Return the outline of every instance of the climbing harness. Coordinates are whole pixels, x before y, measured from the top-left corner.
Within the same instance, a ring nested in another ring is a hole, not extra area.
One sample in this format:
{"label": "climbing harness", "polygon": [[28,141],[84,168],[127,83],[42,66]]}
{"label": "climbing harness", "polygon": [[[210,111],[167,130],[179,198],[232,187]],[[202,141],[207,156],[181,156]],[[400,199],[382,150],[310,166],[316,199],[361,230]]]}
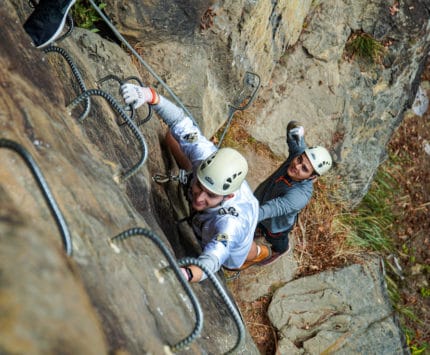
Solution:
{"label": "climbing harness", "polygon": [[52,194],[40,169],[35,161],[26,149],[18,143],[8,139],[2,138],[0,140],[0,147],[6,148],[14,151],[20,155],[30,170],[38,185],[42,192],[44,198],[47,203],[60,231],[65,251],[68,256],[72,256],[72,242],[68,228],[64,218]]}
{"label": "climbing harness", "polygon": [[217,148],[221,147],[226,134],[230,126],[235,112],[238,111],[243,111],[247,109],[251,105],[255,98],[260,85],[261,80],[259,75],[255,73],[250,72],[246,72],[243,82],[243,87],[234,100],[232,105],[229,105],[229,113],[227,121],[223,132],[218,143]]}
{"label": "climbing harness", "polygon": [[226,305],[237,327],[238,333],[238,339],[233,349],[229,350],[226,354],[231,354],[240,348],[244,340],[245,331],[244,330],[244,326],[242,318],[240,314],[221,284],[215,275],[202,263],[198,259],[186,257],[179,260],[178,262],[179,266],[184,267],[188,266],[193,265],[197,266],[203,270],[216,289],[218,293],[221,297]]}
{"label": "climbing harness", "polygon": [[184,185],[188,184],[189,177],[192,175],[192,171],[187,171],[183,169],[179,169],[179,171],[178,175],[166,174],[161,173],[157,173],[152,177],[153,181],[157,183],[162,184],[173,181],[177,181]]}
{"label": "climbing harness", "polygon": [[174,273],[190,299],[193,306],[196,317],[196,323],[193,330],[189,336],[174,345],[169,347],[174,351],[178,351],[186,347],[200,335],[203,325],[203,313],[200,304],[197,299],[188,282],[184,277],[173,256],[169,250],[155,233],[147,229],[141,228],[132,228],[121,233],[110,239],[110,242],[121,241],[134,236],[142,235],[150,239],[161,251],[166,258]]}

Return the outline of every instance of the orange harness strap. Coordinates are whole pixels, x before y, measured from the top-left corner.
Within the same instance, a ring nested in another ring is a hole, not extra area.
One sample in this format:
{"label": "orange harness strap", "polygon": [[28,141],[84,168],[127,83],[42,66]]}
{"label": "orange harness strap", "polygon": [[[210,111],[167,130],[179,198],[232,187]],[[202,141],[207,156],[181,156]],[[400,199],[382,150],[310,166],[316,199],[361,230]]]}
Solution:
{"label": "orange harness strap", "polygon": [[283,176],[279,177],[276,181],[275,179],[275,183],[282,182],[284,182],[287,186],[291,187],[293,185]]}

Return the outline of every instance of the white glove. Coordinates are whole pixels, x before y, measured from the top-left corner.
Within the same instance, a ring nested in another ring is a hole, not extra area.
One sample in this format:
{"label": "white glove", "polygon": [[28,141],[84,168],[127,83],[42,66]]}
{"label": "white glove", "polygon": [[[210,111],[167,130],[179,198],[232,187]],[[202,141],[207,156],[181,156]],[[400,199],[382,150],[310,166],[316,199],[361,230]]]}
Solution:
{"label": "white glove", "polygon": [[300,138],[304,136],[304,130],[303,126],[298,126],[300,127],[293,128],[288,132],[290,133],[292,138],[296,140],[297,142],[301,139]]}
{"label": "white glove", "polygon": [[131,84],[123,84],[121,87],[121,93],[124,99],[127,104],[133,104],[133,108],[137,109],[139,107],[146,103],[151,104],[156,104],[160,101],[158,95],[155,90],[149,87],[142,87],[137,85]]}

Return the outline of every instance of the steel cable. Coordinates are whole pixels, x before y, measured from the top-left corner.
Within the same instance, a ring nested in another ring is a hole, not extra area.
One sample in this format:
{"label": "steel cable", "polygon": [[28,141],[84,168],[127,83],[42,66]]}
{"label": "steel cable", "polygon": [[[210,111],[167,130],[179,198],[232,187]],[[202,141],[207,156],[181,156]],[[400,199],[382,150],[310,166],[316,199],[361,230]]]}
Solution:
{"label": "steel cable", "polygon": [[93,7],[108,26],[119,40],[127,47],[138,60],[149,72],[165,89],[178,104],[186,113],[193,122],[197,125],[196,121],[189,110],[185,106],[182,102],[175,94],[171,89],[143,59],[137,52],[119,32],[116,28],[104,13],[95,3],[93,0],[89,0],[89,1]]}

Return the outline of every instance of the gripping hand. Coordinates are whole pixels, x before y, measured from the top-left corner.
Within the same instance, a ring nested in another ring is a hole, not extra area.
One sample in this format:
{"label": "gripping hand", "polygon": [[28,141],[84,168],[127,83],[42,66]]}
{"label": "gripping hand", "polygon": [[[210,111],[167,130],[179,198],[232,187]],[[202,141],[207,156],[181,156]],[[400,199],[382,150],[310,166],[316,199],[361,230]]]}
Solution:
{"label": "gripping hand", "polygon": [[302,125],[299,122],[295,121],[290,121],[287,127],[287,136],[289,135],[291,138],[295,140],[298,145],[300,141],[300,140],[304,135],[304,129]]}
{"label": "gripping hand", "polygon": [[153,88],[147,87],[142,87],[137,85],[131,84],[123,84],[121,87],[121,93],[124,99],[127,104],[132,104],[135,109],[146,103],[153,105],[159,103],[159,97]]}

